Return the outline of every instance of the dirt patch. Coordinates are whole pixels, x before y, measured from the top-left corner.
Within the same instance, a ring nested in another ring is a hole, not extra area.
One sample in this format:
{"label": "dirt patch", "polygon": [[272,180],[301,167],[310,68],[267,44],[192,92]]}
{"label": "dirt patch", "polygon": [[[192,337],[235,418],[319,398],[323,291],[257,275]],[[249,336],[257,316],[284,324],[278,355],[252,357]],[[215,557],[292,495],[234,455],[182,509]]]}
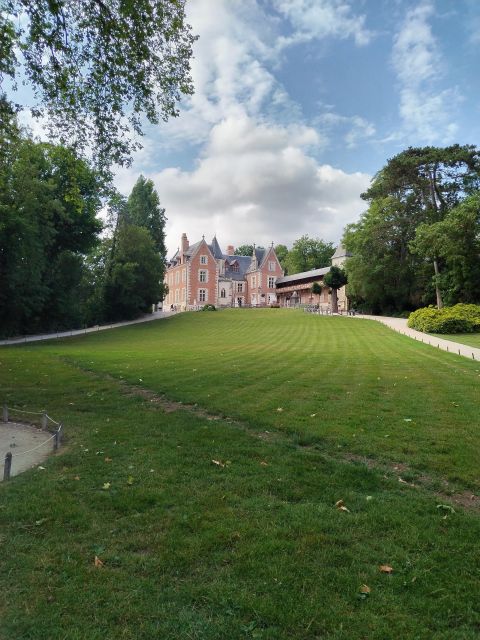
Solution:
{"label": "dirt patch", "polygon": [[12,452],[12,459],[11,476],[17,475],[29,469],[42,463],[52,451],[53,447],[53,441],[50,433],[34,427],[30,425],[10,422],[6,423],[0,423],[0,481],[3,481],[3,465],[7,452]]}

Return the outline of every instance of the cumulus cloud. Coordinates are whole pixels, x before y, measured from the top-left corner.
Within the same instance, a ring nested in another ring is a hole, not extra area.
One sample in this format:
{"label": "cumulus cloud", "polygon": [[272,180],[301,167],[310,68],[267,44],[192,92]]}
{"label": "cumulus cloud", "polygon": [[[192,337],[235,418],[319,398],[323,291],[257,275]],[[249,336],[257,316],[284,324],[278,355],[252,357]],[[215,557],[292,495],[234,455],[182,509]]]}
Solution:
{"label": "cumulus cloud", "polygon": [[408,12],[404,21],[394,40],[392,60],[400,85],[400,112],[407,134],[414,134],[419,140],[431,144],[452,141],[458,127],[452,119],[452,106],[461,99],[456,89],[437,90],[443,64],[442,57],[429,22],[434,15],[434,8],[432,2],[426,1]]}
{"label": "cumulus cloud", "polygon": [[192,240],[198,239],[203,233],[215,233],[223,244],[240,244],[253,241],[265,245],[271,242],[291,244],[293,240],[305,233],[338,242],[345,224],[356,219],[364,206],[358,195],[368,186],[370,176],[359,173],[348,174],[328,165],[320,165],[308,153],[309,145],[320,143],[315,131],[306,127],[288,127],[277,125],[258,124],[246,114],[242,117],[228,118],[213,127],[205,153],[193,172],[170,168],[151,176],[162,196],[162,203],[169,212],[175,212],[168,224],[169,248],[175,250],[182,232],[186,231]]}

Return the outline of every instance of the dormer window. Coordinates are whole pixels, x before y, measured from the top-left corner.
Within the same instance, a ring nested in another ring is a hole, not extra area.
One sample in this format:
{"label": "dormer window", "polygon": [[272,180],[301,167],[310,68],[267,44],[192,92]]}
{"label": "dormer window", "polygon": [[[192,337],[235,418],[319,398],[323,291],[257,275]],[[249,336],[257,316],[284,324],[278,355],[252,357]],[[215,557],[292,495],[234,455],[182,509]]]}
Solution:
{"label": "dormer window", "polygon": [[239,272],[239,265],[237,261],[234,261],[230,266],[231,270],[235,272]]}
{"label": "dormer window", "polygon": [[208,263],[208,259],[207,255],[201,255],[200,258],[200,264],[205,265]]}

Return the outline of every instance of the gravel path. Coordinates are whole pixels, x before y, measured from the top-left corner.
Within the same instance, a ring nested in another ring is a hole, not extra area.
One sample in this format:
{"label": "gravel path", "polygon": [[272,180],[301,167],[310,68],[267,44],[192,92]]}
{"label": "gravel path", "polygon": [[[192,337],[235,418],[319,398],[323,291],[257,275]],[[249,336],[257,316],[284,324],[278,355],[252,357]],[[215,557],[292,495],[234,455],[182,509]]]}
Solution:
{"label": "gravel path", "polygon": [[407,319],[401,318],[388,317],[368,315],[356,315],[354,318],[375,320],[383,324],[396,331],[414,339],[437,348],[466,357],[470,359],[480,360],[480,348],[477,348],[437,337],[412,329],[407,326]]}
{"label": "gravel path", "polygon": [[45,334],[41,334],[14,338],[0,341],[0,346],[5,346],[52,339],[69,337],[87,334],[119,327],[140,323],[166,318],[176,314],[173,312],[168,312],[158,311],[153,313],[131,321],[120,322],[107,325],[100,325],[78,330],[73,330],[61,332]]}

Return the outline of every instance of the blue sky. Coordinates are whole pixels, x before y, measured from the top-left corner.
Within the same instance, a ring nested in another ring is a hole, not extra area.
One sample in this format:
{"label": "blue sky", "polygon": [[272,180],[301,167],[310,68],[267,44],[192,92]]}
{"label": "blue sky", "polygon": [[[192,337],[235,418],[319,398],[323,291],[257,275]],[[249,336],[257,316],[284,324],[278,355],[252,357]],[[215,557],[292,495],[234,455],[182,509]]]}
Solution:
{"label": "blue sky", "polygon": [[196,94],[182,103],[180,118],[148,129],[143,148],[131,168],[117,171],[117,186],[127,194],[141,172],[154,180],[168,217],[167,240],[170,253],[177,248],[181,232],[186,231],[191,241],[216,234],[222,246],[247,242],[291,244],[304,233],[338,243],[345,224],[356,220],[365,207],[359,196],[388,158],[409,146],[446,145],[456,142],[478,144],[480,131],[480,1],[472,0],[187,0],[188,19],[198,37],[192,68]]}

